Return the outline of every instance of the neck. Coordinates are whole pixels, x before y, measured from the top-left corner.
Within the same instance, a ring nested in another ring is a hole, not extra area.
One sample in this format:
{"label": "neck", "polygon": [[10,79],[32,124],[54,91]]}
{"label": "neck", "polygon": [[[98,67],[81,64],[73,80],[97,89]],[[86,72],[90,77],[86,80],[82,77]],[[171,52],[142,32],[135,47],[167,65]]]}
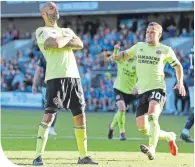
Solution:
{"label": "neck", "polygon": [[48,22],[46,23],[45,21],[45,25],[49,27],[58,27],[57,22],[52,22],[54,23]]}
{"label": "neck", "polygon": [[151,46],[156,46],[160,44],[159,42],[148,42],[148,45]]}

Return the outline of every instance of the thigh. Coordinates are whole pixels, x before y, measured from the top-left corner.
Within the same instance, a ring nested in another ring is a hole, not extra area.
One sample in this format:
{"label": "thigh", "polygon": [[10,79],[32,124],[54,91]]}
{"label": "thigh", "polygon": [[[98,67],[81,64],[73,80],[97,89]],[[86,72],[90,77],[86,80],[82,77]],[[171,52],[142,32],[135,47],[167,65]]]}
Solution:
{"label": "thigh", "polygon": [[114,89],[115,95],[116,104],[118,109],[118,110],[123,111],[125,111],[127,106],[125,102],[125,100],[124,93],[123,93],[120,91],[116,89]]}
{"label": "thigh", "polygon": [[128,109],[128,107],[132,102],[133,104],[134,99],[135,101],[135,96],[131,94],[125,94],[124,96],[124,100],[127,107]]}
{"label": "thigh", "polygon": [[160,105],[157,101],[153,100],[152,99],[149,103],[148,115],[155,114],[155,116],[159,117],[160,113],[161,115],[162,109]]}
{"label": "thigh", "polygon": [[146,114],[147,113],[148,113],[149,104],[148,97],[148,93],[144,93],[144,94],[139,95],[137,100],[138,100],[137,108],[136,113],[136,118],[140,116],[142,116]]}
{"label": "thigh", "polygon": [[162,110],[164,106],[166,99],[166,94],[164,90],[162,89],[155,89],[157,90],[153,90],[148,93],[148,100],[150,104],[149,108],[150,107],[151,109],[153,105],[155,109],[156,108],[160,107],[160,110]]}
{"label": "thigh", "polygon": [[75,78],[71,78],[72,82],[71,88],[72,88],[70,92],[70,103],[69,108],[72,112],[73,116],[76,116],[83,113],[85,108],[85,102],[84,95],[80,79]]}
{"label": "thigh", "polygon": [[61,88],[61,84],[59,79],[54,79],[47,81],[46,93],[45,100],[45,106],[44,106],[46,111],[53,111],[58,108],[62,108],[63,106],[63,98],[61,98],[61,92],[62,94]]}
{"label": "thigh", "polygon": [[115,100],[118,101],[123,100],[124,102],[124,96],[122,92],[117,89],[114,89]]}

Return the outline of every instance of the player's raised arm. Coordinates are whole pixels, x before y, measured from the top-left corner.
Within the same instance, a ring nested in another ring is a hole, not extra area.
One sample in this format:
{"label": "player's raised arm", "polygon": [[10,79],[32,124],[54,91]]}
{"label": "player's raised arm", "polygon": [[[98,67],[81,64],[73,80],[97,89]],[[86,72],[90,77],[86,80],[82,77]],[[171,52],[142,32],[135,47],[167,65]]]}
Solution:
{"label": "player's raised arm", "polygon": [[183,68],[181,64],[177,58],[173,50],[170,47],[169,51],[168,56],[167,62],[168,61],[170,65],[174,68],[176,72],[177,82],[176,87],[175,85],[174,89],[178,89],[179,93],[181,96],[185,96],[186,94],[185,88],[183,84],[183,76],[184,78],[183,72]]}
{"label": "player's raised arm", "polygon": [[125,52],[124,51],[120,52],[120,44],[116,44],[114,47],[114,49],[113,53],[108,59],[108,61],[121,61],[126,59],[123,59],[127,56]]}
{"label": "player's raised arm", "polygon": [[109,60],[114,61],[127,60],[135,56],[136,54],[136,45],[135,45],[128,49],[124,51],[119,52],[121,51],[119,51],[120,47],[119,43],[118,45],[117,43],[114,47],[114,51],[113,55],[109,57]]}

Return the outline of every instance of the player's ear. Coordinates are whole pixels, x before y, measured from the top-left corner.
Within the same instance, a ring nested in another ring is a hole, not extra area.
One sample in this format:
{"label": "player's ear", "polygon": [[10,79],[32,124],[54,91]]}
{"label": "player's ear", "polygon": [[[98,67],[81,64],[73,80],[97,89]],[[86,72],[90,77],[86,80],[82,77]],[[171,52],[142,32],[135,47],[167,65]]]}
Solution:
{"label": "player's ear", "polygon": [[42,17],[43,17],[47,14],[45,12],[41,12]]}
{"label": "player's ear", "polygon": [[41,14],[43,19],[45,20],[47,17],[46,16],[46,12],[42,12]]}
{"label": "player's ear", "polygon": [[159,40],[161,38],[162,34],[163,33],[159,33]]}

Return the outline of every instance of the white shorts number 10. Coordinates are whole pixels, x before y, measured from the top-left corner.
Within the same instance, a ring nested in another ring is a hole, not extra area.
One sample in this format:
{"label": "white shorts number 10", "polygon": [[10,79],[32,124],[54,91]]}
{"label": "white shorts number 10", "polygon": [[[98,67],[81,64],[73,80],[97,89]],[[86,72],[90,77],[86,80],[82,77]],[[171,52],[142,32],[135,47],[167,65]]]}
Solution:
{"label": "white shorts number 10", "polygon": [[151,98],[156,98],[154,99],[160,100],[162,95],[158,92],[153,91],[152,94]]}

